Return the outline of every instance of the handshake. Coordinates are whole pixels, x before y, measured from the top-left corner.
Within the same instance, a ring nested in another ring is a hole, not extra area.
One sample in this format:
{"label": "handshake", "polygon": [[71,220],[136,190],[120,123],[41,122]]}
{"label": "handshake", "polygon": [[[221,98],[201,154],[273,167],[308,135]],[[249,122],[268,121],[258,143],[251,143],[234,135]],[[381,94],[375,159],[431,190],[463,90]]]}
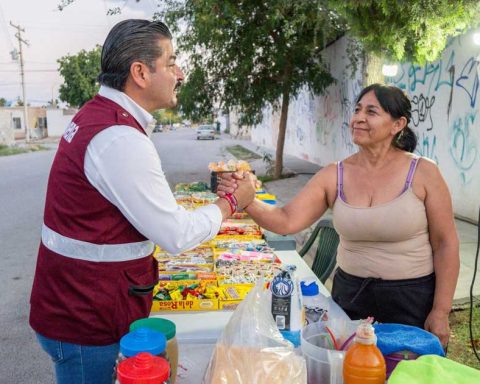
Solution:
{"label": "handshake", "polygon": [[229,201],[229,195],[233,195],[239,209],[244,209],[255,199],[256,187],[261,186],[260,182],[255,175],[248,171],[237,171],[235,172],[222,173],[217,175],[217,195],[221,198],[225,198]]}

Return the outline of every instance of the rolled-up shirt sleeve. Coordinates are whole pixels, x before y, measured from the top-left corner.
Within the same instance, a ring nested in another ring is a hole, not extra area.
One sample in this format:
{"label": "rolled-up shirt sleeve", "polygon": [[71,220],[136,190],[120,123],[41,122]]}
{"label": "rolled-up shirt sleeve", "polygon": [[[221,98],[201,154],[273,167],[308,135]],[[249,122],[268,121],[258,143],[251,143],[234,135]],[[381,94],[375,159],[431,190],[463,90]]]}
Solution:
{"label": "rolled-up shirt sleeve", "polygon": [[189,212],[177,204],[163,172],[160,159],[154,145],[148,137],[128,126],[113,126],[97,134],[88,145],[84,165],[85,174],[91,184],[108,200],[117,207],[132,225],[147,238],[151,240],[170,253],[175,254],[192,248],[203,242],[211,239],[218,233],[222,220],[222,213],[218,206],[212,204]]}

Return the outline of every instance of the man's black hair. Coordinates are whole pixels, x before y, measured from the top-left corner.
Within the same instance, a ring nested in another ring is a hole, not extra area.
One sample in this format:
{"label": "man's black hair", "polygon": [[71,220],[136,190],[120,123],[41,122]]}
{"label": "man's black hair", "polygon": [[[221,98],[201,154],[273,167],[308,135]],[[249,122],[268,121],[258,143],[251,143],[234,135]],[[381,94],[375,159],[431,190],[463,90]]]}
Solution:
{"label": "man's black hair", "polygon": [[170,31],[166,25],[159,21],[151,21],[139,19],[131,19],[122,21],[115,25],[109,33],[102,48],[101,63],[101,72],[97,80],[102,84],[118,90],[123,91],[130,71],[130,67],[133,62],[138,61],[142,62],[146,65],[153,71],[155,70],[155,62],[163,53],[161,48],[158,43],[160,38],[164,38],[173,39]]}

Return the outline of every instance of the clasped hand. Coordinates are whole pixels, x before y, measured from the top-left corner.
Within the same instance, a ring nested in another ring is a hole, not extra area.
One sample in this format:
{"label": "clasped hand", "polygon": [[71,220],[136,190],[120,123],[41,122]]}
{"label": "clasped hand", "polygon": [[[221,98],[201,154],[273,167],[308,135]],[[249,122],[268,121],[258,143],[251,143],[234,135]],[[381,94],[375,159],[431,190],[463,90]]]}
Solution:
{"label": "clasped hand", "polygon": [[237,171],[239,172],[223,173],[217,177],[218,184],[217,187],[217,195],[220,197],[224,197],[226,193],[234,194],[238,202],[239,209],[243,209],[249,205],[255,198],[255,189],[258,181],[254,175],[249,172]]}

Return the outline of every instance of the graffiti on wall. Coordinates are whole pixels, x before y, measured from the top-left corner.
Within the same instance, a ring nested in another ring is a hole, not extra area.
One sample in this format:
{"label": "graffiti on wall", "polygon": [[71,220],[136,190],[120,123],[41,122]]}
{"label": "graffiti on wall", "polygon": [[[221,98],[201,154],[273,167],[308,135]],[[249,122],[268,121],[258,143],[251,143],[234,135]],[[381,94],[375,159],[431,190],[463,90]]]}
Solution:
{"label": "graffiti on wall", "polygon": [[[449,159],[439,154],[440,148],[449,147],[449,154],[463,183],[467,183],[469,179],[468,172],[477,160],[477,138],[472,133],[476,115],[476,104],[479,87],[479,60],[477,56],[472,56],[470,51],[462,47],[459,39],[453,39],[439,61],[422,65],[410,63],[401,64],[398,76],[386,80],[391,83],[406,91],[410,97],[412,105],[412,125],[418,136],[418,143],[416,152],[420,155],[431,158],[439,164]],[[453,113],[457,116],[453,122],[449,121]],[[446,134],[449,129],[452,134]],[[465,111],[463,116],[461,111]]]}
{"label": "graffiti on wall", "polygon": [[419,138],[415,152],[417,154],[420,156],[429,158],[434,160],[438,165],[439,161],[436,151],[437,143],[437,139],[436,135],[428,135],[422,132],[422,138]]}
{"label": "graffiti on wall", "polygon": [[323,146],[330,145],[336,145],[336,137],[335,133],[337,129],[337,125],[341,114],[340,93],[337,87],[332,89],[316,102],[320,106],[315,125],[315,136],[317,143]]}
{"label": "graffiti on wall", "polygon": [[449,152],[459,172],[462,183],[467,184],[473,175],[469,172],[472,168],[478,156],[478,151],[475,142],[474,131],[473,129],[478,111],[474,110],[465,114],[465,116],[456,118],[453,122],[451,130],[451,138]]}
{"label": "graffiti on wall", "polygon": [[420,123],[424,123],[427,131],[433,130],[433,122],[431,113],[431,109],[435,102],[435,96],[430,97],[426,97],[422,94],[418,95],[420,96],[414,95],[411,100],[412,108],[412,121],[415,127],[418,127]]}
{"label": "graffiti on wall", "polygon": [[360,80],[355,81],[342,81],[340,88],[341,99],[342,113],[342,118],[341,135],[342,143],[347,152],[347,153],[351,154],[355,152],[356,148],[351,139],[350,124],[351,117],[354,111],[355,106],[355,102],[362,89],[362,85]]}

